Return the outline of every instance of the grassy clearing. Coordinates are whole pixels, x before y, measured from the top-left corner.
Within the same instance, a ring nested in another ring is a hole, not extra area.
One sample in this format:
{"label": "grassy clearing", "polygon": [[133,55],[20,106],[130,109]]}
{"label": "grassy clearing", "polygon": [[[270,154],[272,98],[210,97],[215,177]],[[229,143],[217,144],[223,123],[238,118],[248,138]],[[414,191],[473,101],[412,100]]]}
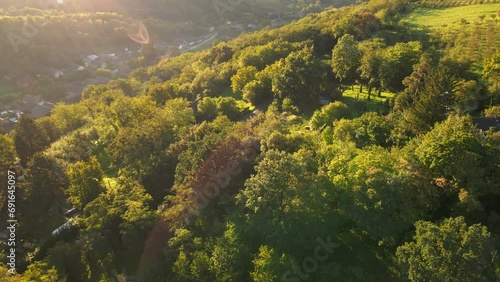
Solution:
{"label": "grassy clearing", "polygon": [[[481,4],[479,5],[471,5],[458,7],[444,8],[426,8],[422,7],[416,8],[413,12],[403,19],[402,21],[415,25],[433,28],[439,28],[453,24],[461,25],[462,18],[463,19],[470,23],[477,22],[483,22],[487,20],[492,20],[492,15],[496,15],[495,18],[499,17],[498,13],[500,10],[500,4]],[[484,20],[480,20],[480,16],[484,16]]]}
{"label": "grassy clearing", "polygon": [[421,0],[420,3],[421,5],[431,7],[449,7],[464,6],[468,5],[487,4],[500,3],[500,0]]}
{"label": "grassy clearing", "polygon": [[354,91],[350,88],[345,90],[342,94],[342,101],[347,104],[350,108],[356,110],[357,108],[360,115],[363,111],[362,109],[358,109],[359,105],[360,102],[366,104],[366,110],[372,112],[383,112],[387,101],[394,97],[394,93],[382,91],[380,97],[377,96],[379,90],[373,89],[369,100],[368,97],[367,89],[365,86],[362,93],[359,92],[360,88],[358,85],[354,86]]}

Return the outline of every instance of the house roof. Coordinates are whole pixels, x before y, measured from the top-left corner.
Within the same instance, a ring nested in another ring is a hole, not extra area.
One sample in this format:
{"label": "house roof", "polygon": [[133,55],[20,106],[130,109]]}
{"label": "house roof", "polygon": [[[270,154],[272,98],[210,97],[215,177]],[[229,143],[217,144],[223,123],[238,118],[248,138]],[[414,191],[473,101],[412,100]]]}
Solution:
{"label": "house roof", "polygon": [[0,119],[0,125],[4,130],[6,133],[10,132],[15,129],[16,123],[8,119]]}
{"label": "house roof", "polygon": [[488,117],[484,117],[480,118],[474,118],[472,119],[477,128],[482,130],[487,132],[490,128],[491,129],[495,132],[500,131],[500,118]]}
{"label": "house roof", "polygon": [[31,111],[30,116],[34,118],[40,118],[46,116],[50,113],[51,109],[51,108],[44,106],[40,105],[36,105]]}
{"label": "house roof", "polygon": [[24,103],[19,109],[19,111],[23,112],[24,113],[31,113],[32,109],[38,104],[29,102],[28,103]]}
{"label": "house roof", "polygon": [[68,221],[56,229],[52,232],[52,236],[55,236],[59,234],[63,229],[67,229],[71,227],[71,223],[72,222]]}
{"label": "house roof", "polygon": [[66,104],[67,103],[76,103],[80,101],[81,99],[81,93],[68,93],[70,94],[65,97]]}

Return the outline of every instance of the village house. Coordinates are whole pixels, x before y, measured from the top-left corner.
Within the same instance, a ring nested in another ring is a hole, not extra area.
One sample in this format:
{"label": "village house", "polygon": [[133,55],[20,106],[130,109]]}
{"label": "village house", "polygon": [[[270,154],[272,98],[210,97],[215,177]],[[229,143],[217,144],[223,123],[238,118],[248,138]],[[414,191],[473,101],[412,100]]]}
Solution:
{"label": "village house", "polygon": [[37,104],[36,106],[29,111],[29,115],[33,118],[36,119],[49,115],[52,109],[51,107],[48,107],[44,105],[41,105]]}
{"label": "village house", "polygon": [[23,104],[18,108],[18,112],[19,111],[30,116],[34,118],[40,118],[49,115],[51,110],[54,106],[54,104],[45,101],[39,96],[35,96],[27,94],[24,95],[22,100]]}

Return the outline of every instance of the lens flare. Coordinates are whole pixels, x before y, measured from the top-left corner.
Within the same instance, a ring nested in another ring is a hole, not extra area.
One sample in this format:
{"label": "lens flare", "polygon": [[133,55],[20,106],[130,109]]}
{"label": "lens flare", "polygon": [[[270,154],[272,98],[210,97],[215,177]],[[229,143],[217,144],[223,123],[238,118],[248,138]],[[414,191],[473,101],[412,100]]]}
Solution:
{"label": "lens flare", "polygon": [[140,44],[148,44],[150,39],[149,38],[149,34],[146,27],[145,26],[142,22],[136,22],[130,26],[127,33],[129,38],[134,41]]}

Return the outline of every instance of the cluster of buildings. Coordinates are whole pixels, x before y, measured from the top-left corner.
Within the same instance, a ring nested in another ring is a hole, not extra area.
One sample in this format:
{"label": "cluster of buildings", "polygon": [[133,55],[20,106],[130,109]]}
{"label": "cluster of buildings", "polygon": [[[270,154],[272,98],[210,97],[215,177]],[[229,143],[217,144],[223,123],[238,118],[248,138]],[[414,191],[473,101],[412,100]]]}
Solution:
{"label": "cluster of buildings", "polygon": [[27,94],[23,95],[22,104],[15,109],[8,110],[4,108],[0,108],[0,125],[4,130],[2,131],[9,132],[13,130],[21,115],[22,114],[26,114],[36,119],[49,115],[51,111],[54,106],[54,104],[43,100],[40,96],[35,96]]}
{"label": "cluster of buildings", "polygon": [[[33,95],[27,94],[22,97],[22,102],[17,104],[8,106],[0,105],[0,133],[8,133],[14,129],[21,115],[25,114],[35,119],[41,118],[45,116],[48,116],[54,107],[54,103],[49,102],[44,100],[40,95],[35,96]],[[81,95],[81,90],[78,94]],[[83,90],[83,86],[81,89]]]}
{"label": "cluster of buildings", "polygon": [[[55,104],[43,100],[43,98],[29,89],[37,86],[41,80],[46,79],[54,80],[60,85],[64,92],[64,99],[60,102],[69,103],[76,103],[80,101],[82,92],[86,86],[94,84],[95,85],[106,84],[113,77],[119,77],[128,76],[132,69],[127,65],[127,61],[138,53],[140,49],[132,50],[125,48],[124,50],[115,53],[91,54],[82,58],[80,64],[75,64],[61,69],[46,67],[41,65],[36,67],[37,75],[25,75],[21,76],[5,75],[4,79],[17,87],[17,91],[34,94],[33,95],[27,94],[23,96],[22,101],[8,105],[0,105],[0,132],[9,132],[13,130],[21,114],[26,114],[36,119],[49,115]],[[107,69],[111,75],[106,76],[96,73],[97,69]],[[63,79],[70,76],[75,77],[81,77],[81,79]]]}

